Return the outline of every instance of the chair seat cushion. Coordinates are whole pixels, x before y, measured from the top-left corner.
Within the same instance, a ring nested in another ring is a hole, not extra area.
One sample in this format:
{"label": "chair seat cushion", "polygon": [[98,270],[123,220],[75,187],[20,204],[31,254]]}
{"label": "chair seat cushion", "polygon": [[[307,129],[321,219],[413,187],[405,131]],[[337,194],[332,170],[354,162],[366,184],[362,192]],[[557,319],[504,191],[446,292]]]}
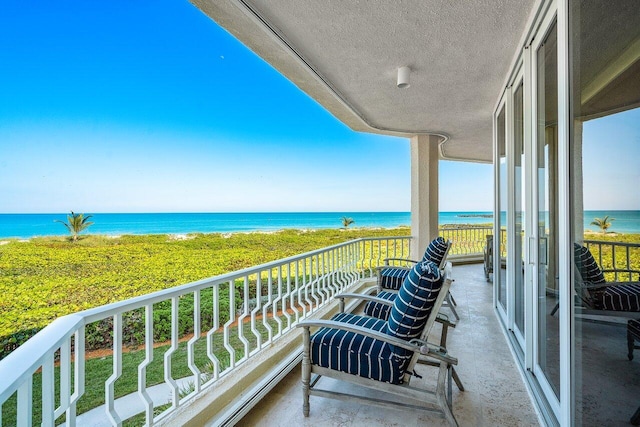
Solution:
{"label": "chair seat cushion", "polygon": [[[368,301],[364,308],[364,314],[378,319],[382,319],[387,320],[392,306],[376,302]],[[375,295],[379,298],[384,299],[389,301],[393,301],[398,293],[387,291],[383,291]]]}
{"label": "chair seat cushion", "polygon": [[388,289],[396,291],[400,289],[404,280],[409,273],[409,269],[400,267],[390,267],[384,268],[380,271],[380,286],[384,289]]}
{"label": "chair seat cushion", "polygon": [[598,309],[614,311],[636,311],[640,312],[640,282],[624,282],[619,284],[609,285],[603,287],[596,291],[592,291],[595,307]]}
{"label": "chair seat cushion", "polygon": [[[321,328],[311,336],[311,363],[323,367],[380,381],[396,384],[402,383],[407,358],[395,354],[392,346],[388,344],[360,334],[331,328]],[[369,317],[345,313],[341,313],[334,316],[331,320],[362,326],[380,332],[386,332],[387,322],[383,320]]]}

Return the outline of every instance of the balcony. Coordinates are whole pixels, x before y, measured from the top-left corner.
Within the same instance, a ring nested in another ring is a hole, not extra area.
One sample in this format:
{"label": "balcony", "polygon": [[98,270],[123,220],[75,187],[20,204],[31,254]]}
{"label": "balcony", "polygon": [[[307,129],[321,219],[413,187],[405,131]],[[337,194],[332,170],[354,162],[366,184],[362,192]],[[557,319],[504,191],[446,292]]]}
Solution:
{"label": "balcony", "polygon": [[[287,420],[296,424],[335,425],[338,421],[382,425],[404,420],[413,426],[417,420],[436,424],[445,422],[437,415],[417,415],[312,397],[310,419],[302,418],[299,384],[300,341],[296,323],[307,316],[326,316],[336,309],[334,296],[339,292],[361,288],[371,284],[375,269],[387,257],[407,257],[411,237],[389,237],[356,240],[285,259],[63,317],[57,320],[0,362],[0,399],[3,411],[2,425],[60,425],[121,425],[127,419],[127,425],[226,424],[261,424],[268,420]],[[454,390],[454,413],[462,425],[537,425],[538,421],[529,397],[492,307],[492,286],[486,282],[481,264],[455,266],[453,291],[461,318],[456,329],[450,331],[448,349],[461,361],[457,369],[466,389],[465,393]],[[102,355],[109,367],[109,372],[96,373],[94,359],[87,359],[87,336],[96,325],[112,328],[111,350]],[[453,243],[477,239],[477,244],[461,245],[450,256],[467,261],[482,249],[488,229],[442,231]],[[164,343],[154,342],[154,336],[163,325],[169,327],[171,340]],[[164,305],[170,316],[160,321],[156,316]],[[140,340],[132,349],[124,344],[136,337]],[[127,378],[135,378],[133,389],[125,383]],[[98,404],[88,407],[90,399]]]}
{"label": "balcony", "polygon": [[[453,411],[460,426],[538,426],[539,422],[527,391],[492,307],[492,286],[485,280],[482,264],[456,265],[453,270],[455,281],[451,290],[458,305],[457,311],[461,318],[454,330],[449,333],[447,346],[450,353],[460,360],[456,369],[465,387],[464,393],[453,387]],[[299,366],[292,372],[240,421],[238,425],[279,425],[284,418],[291,425],[334,426],[338,425],[353,426],[359,425],[378,426],[400,425],[411,426],[417,425],[446,426],[446,421],[438,415],[368,406],[311,396],[311,416],[305,419],[302,414],[302,403]],[[324,379],[324,388],[345,387]],[[351,386],[351,392],[367,393]],[[435,330],[434,342],[439,338],[439,330]]]}

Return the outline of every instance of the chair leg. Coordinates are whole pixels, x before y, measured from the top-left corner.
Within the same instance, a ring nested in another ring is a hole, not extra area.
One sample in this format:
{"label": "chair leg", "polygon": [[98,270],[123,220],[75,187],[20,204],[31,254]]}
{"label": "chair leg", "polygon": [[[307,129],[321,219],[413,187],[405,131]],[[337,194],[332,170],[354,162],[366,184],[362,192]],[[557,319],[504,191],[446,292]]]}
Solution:
{"label": "chair leg", "polygon": [[310,410],[309,396],[311,373],[310,350],[310,332],[309,327],[303,327],[303,354],[301,366],[302,370],[302,382],[303,404],[303,415],[308,418]]}
{"label": "chair leg", "polygon": [[457,307],[457,303],[454,298],[453,295],[452,296],[449,292],[450,299],[451,297],[451,301],[455,307],[456,305]]}
{"label": "chair leg", "polygon": [[452,375],[453,379],[457,386],[460,391],[465,391],[464,387],[455,369],[455,367],[452,367]]}
{"label": "chair leg", "polygon": [[446,295],[445,300],[447,302],[447,306],[452,312],[457,321],[461,319],[460,318],[455,308],[455,304],[453,304],[451,295],[449,294],[451,293],[447,293],[447,297]]}
{"label": "chair leg", "polygon": [[453,414],[446,395],[445,386],[444,382],[448,375],[448,367],[444,363],[440,363],[440,371],[438,377],[438,384],[436,389],[437,399],[445,418],[448,422],[450,426],[454,427],[458,427],[458,424]]}
{"label": "chair leg", "polygon": [[630,420],[630,423],[635,426],[639,426],[640,424],[640,408],[639,406],[637,410]]}
{"label": "chair leg", "polygon": [[627,331],[628,351],[628,358],[630,361],[633,360],[634,342],[634,338],[630,330]]}
{"label": "chair leg", "polygon": [[550,315],[553,316],[559,308],[559,303],[557,303],[551,312]]}

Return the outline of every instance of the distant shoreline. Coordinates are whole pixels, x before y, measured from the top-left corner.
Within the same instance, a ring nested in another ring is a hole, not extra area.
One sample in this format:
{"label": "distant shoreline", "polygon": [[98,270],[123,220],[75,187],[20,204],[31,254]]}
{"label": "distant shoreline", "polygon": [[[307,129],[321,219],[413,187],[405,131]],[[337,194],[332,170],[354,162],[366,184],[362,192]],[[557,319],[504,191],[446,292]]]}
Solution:
{"label": "distant shoreline", "polygon": [[[369,230],[373,231],[388,230],[405,230],[410,228],[409,224],[392,227],[353,227],[345,228],[341,227],[327,228],[310,228],[306,229],[298,228],[286,228],[275,230],[251,230],[220,232],[196,232],[174,233],[130,233],[114,234],[90,233],[80,233],[79,240],[90,238],[118,239],[126,236],[130,236],[143,238],[147,236],[167,236],[167,240],[190,240],[195,238],[199,235],[209,236],[210,235],[219,235],[224,238],[228,238],[237,235],[270,235],[287,232],[308,233],[312,233],[329,230],[344,232],[353,231],[364,231]],[[56,241],[69,239],[70,234],[58,234],[60,235],[34,236],[28,238],[16,237],[0,237],[0,246],[13,242],[27,243],[33,240],[49,240]],[[447,230],[466,228],[482,229],[483,228],[492,227],[492,224],[440,224],[439,228]],[[585,229],[584,234],[591,237],[606,236],[614,237],[621,235],[640,235],[640,232],[635,232],[623,233],[614,231],[610,231],[603,235],[601,231]]]}
{"label": "distant shoreline", "polygon": [[[333,229],[342,228],[342,217],[352,218],[354,222],[351,227],[371,229],[390,229],[404,226],[408,227],[411,222],[411,212],[284,212],[277,213],[147,213],[91,214],[94,224],[86,231],[90,234],[103,235],[135,235],[158,234],[177,235],[181,234],[202,233],[274,232],[286,229],[308,230]],[[27,239],[35,237],[58,236],[66,236],[67,230],[58,221],[66,221],[66,214],[0,214],[0,238]],[[594,229],[591,223],[594,218],[609,215],[615,218],[610,230],[621,234],[640,233],[640,211],[584,211],[584,230]],[[466,226],[485,226],[493,221],[493,213],[488,211],[456,211],[454,212],[440,212],[438,218],[439,223],[446,228],[458,228]],[[505,223],[507,219],[503,216],[500,222]]]}

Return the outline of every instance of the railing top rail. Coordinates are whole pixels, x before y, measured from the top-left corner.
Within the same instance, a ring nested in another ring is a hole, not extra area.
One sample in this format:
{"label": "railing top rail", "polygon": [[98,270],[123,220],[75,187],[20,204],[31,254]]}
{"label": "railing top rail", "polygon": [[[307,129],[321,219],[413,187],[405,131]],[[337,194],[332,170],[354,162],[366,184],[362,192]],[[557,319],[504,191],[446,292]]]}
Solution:
{"label": "railing top rail", "polygon": [[354,244],[364,240],[364,238],[359,238],[297,255],[273,261],[200,280],[121,301],[86,310],[78,313],[85,318],[86,324],[103,318],[107,315],[128,311],[148,305],[157,303],[174,297],[178,297],[186,293],[198,291],[210,287],[240,279],[246,276],[285,265],[336,249]]}
{"label": "railing top rail", "polygon": [[0,364],[0,377],[5,388],[0,390],[0,402],[3,402],[11,396],[23,381],[28,380],[30,375],[42,365],[47,357],[60,347],[64,341],[84,323],[83,317],[79,313],[75,313],[58,318],[41,331],[3,359]]}
{"label": "railing top rail", "polygon": [[607,241],[584,239],[584,243],[592,244],[605,245],[625,246],[628,247],[640,247],[640,243],[627,242]]}
{"label": "railing top rail", "polygon": [[492,224],[484,225],[476,225],[456,224],[444,224],[440,225],[441,230],[442,229],[453,230],[458,229],[462,230],[473,229],[493,229],[493,225]]}
{"label": "railing top rail", "polygon": [[391,236],[371,237],[367,237],[356,239],[349,242],[365,241],[382,240],[403,239],[411,239],[414,237],[409,235],[404,235],[406,236]]}

